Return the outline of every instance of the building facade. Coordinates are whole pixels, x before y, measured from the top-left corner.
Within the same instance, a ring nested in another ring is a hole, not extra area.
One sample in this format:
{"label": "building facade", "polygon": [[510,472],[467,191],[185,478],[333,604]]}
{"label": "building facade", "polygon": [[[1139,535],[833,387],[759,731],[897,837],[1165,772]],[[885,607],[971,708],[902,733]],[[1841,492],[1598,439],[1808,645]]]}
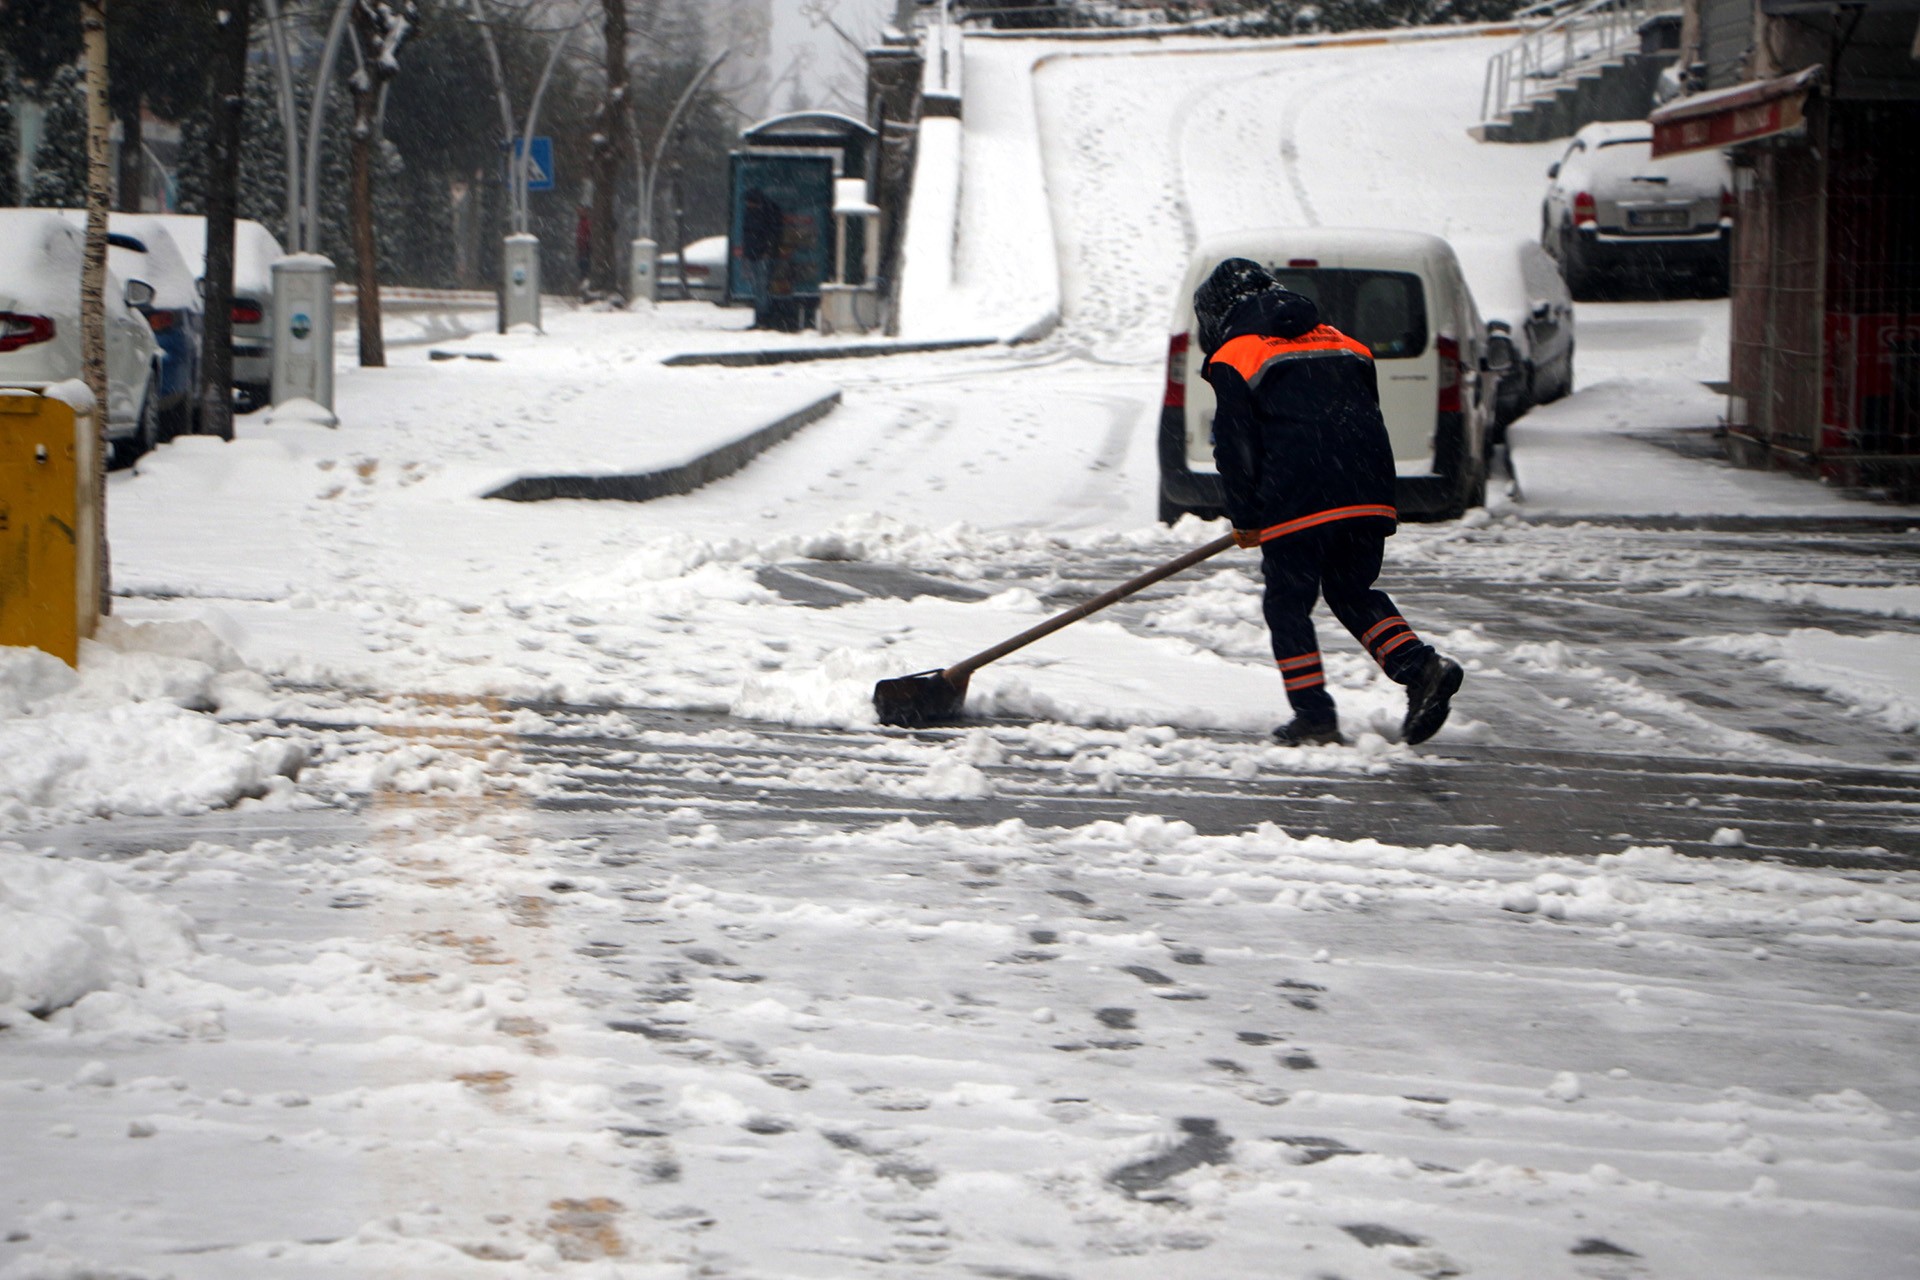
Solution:
{"label": "building facade", "polygon": [[1920,0],[1687,0],[1681,51],[1692,93],[1653,112],[1656,154],[1724,146],[1734,161],[1736,209],[1731,286],[1732,333],[1727,424],[1730,453],[1743,465],[1794,470],[1908,500],[1920,495],[1920,142]]}

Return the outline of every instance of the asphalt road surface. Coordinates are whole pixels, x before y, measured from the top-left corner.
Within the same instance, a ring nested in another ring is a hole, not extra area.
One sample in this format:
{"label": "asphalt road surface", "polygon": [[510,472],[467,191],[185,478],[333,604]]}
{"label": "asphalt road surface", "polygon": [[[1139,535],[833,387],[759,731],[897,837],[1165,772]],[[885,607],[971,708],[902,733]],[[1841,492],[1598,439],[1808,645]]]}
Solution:
{"label": "asphalt road surface", "polygon": [[[635,817],[697,806],[708,821],[757,830],[800,819],[849,828],[906,818],[986,825],[1014,817],[1045,827],[1155,813],[1218,834],[1269,820],[1296,834],[1577,854],[1616,851],[1630,844],[1669,844],[1679,851],[1875,869],[1913,866],[1920,851],[1920,780],[1911,737],[1819,696],[1757,675],[1757,664],[1684,643],[1700,635],[1818,628],[1845,635],[1897,629],[1912,623],[1806,604],[1780,604],[1711,593],[1717,585],[1771,581],[1876,587],[1920,582],[1920,544],[1898,524],[1867,520],[1847,525],[1732,523],[1703,527],[1633,523],[1503,526],[1389,565],[1386,580],[1402,608],[1429,635],[1475,625],[1504,644],[1552,642],[1634,691],[1634,736],[1608,730],[1613,712],[1592,681],[1549,671],[1471,678],[1458,705],[1493,729],[1493,743],[1433,744],[1383,773],[1293,772],[1225,776],[1218,758],[1265,745],[1254,736],[1192,732],[1151,744],[1155,769],[1096,773],[1052,750],[1024,724],[990,723],[1004,758],[987,766],[992,796],[936,801],[844,781],[924,767],[889,755],[889,744],[941,742],[967,730],[806,730],[744,722],[721,715],[631,708],[541,706],[546,732],[509,730],[515,708],[393,696],[364,700],[366,716],[305,726],[259,724],[261,734],[298,730],[383,740],[396,734],[476,756],[504,751],[549,780],[532,806],[555,834],[606,835]],[[763,580],[799,605],[827,608],[867,595],[975,595],[1045,578],[1049,603],[1063,608],[1149,566],[1142,559],[1088,559],[1002,568],[1000,581],[968,582],[862,563],[794,562],[765,570]],[[54,843],[80,851],[131,850],[250,830],[322,838],[378,797],[333,794],[320,811],[94,823],[54,834]],[[1126,622],[1183,585],[1176,581],[1121,604],[1109,616]],[[1730,734],[1778,748],[1750,760],[1727,748]],[[1120,728],[1095,734],[1118,748],[1132,740]],[[1327,647],[1351,641],[1322,621]]]}

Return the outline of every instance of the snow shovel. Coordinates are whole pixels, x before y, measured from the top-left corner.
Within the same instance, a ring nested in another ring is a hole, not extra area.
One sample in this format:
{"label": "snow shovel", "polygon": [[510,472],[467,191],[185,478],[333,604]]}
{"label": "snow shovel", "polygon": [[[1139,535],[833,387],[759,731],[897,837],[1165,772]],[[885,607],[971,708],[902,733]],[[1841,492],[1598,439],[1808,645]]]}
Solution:
{"label": "snow shovel", "polygon": [[979,668],[1235,545],[1231,533],[1187,552],[992,647],[946,668],[878,681],[872,699],[880,723],[914,729],[957,720],[963,711],[969,677]]}

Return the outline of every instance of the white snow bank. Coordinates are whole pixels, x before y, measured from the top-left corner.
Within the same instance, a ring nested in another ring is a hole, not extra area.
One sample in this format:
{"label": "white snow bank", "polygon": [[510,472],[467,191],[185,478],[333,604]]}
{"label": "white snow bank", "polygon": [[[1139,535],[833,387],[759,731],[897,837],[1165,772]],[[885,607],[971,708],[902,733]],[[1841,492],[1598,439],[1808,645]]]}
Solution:
{"label": "white snow bank", "polygon": [[1766,672],[1790,687],[1811,690],[1848,708],[1850,714],[1870,718],[1900,732],[1920,733],[1920,637],[1909,633],[1881,633],[1865,636],[1844,636],[1822,629],[1796,629],[1783,636],[1762,634],[1702,638],[1691,642],[1699,647],[1757,661]]}
{"label": "white snow bank", "polygon": [[175,908],[145,900],[120,887],[99,867],[61,862],[10,844],[0,844],[0,1026],[18,1024],[25,1013],[41,1018],[88,995],[120,985],[138,985],[148,967],[182,962],[196,952],[195,938],[184,914]]}
{"label": "white snow bank", "polygon": [[267,691],[261,676],[244,668],[233,651],[202,623],[183,622],[132,624],[104,619],[96,639],[83,642],[77,672],[37,649],[0,647],[0,831],[27,829],[110,814],[179,814],[201,812],[287,787],[276,778],[297,772],[301,753],[287,742],[257,742],[199,712],[251,704]]}
{"label": "white snow bank", "polygon": [[1920,618],[1920,587],[1895,585],[1884,586],[1848,585],[1753,580],[1718,584],[1692,583],[1671,590],[1668,594],[1683,598],[1707,596],[1745,599],[1765,603],[1835,610],[1894,618]]}

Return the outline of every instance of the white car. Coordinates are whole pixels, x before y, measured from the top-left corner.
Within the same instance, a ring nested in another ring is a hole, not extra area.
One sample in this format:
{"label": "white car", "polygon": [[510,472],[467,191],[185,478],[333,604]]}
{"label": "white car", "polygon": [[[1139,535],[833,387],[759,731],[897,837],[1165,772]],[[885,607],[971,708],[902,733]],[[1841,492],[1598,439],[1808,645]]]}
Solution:
{"label": "white car", "polygon": [[[272,332],[272,262],[285,255],[281,245],[266,227],[252,219],[235,219],[233,298],[230,311],[233,352],[232,383],[241,402],[250,409],[264,406],[271,401]],[[204,277],[206,219],[199,215],[144,215],[148,221],[168,227],[196,279]]]}
{"label": "white car", "polygon": [[1222,513],[1223,496],[1212,445],[1213,393],[1200,374],[1201,352],[1193,340],[1192,293],[1217,264],[1228,257],[1247,257],[1267,267],[1285,287],[1315,300],[1323,320],[1366,345],[1374,355],[1381,403],[1397,467],[1396,504],[1404,518],[1452,518],[1484,502],[1498,371],[1485,325],[1452,248],[1437,236],[1405,231],[1300,227],[1232,233],[1203,242],[1193,254],[1175,300],[1159,438],[1160,518],[1170,524],[1187,512],[1213,519]]}
{"label": "white car", "polygon": [[683,279],[687,298],[725,305],[728,264],[728,237],[712,236],[690,242],[679,255],[671,252],[661,255],[658,266],[658,289],[661,300],[673,300],[681,297]]}
{"label": "white car", "polygon": [[1541,243],[1559,262],[1574,298],[1592,297],[1608,285],[1636,277],[1661,287],[1683,277],[1704,293],[1718,296],[1727,293],[1734,202],[1730,164],[1722,152],[1704,151],[1654,158],[1651,153],[1651,126],[1645,121],[1593,123],[1580,129],[1548,172],[1549,184],[1541,210]]}
{"label": "white car", "polygon": [[[0,386],[42,390],[56,383],[82,378],[81,285],[85,232],[57,211],[41,209],[0,209]],[[161,351],[140,307],[152,303],[153,288],[143,280],[122,278],[109,263],[106,291],[106,347],[108,388],[105,421],[114,465],[126,465],[155,446],[159,431]]]}

